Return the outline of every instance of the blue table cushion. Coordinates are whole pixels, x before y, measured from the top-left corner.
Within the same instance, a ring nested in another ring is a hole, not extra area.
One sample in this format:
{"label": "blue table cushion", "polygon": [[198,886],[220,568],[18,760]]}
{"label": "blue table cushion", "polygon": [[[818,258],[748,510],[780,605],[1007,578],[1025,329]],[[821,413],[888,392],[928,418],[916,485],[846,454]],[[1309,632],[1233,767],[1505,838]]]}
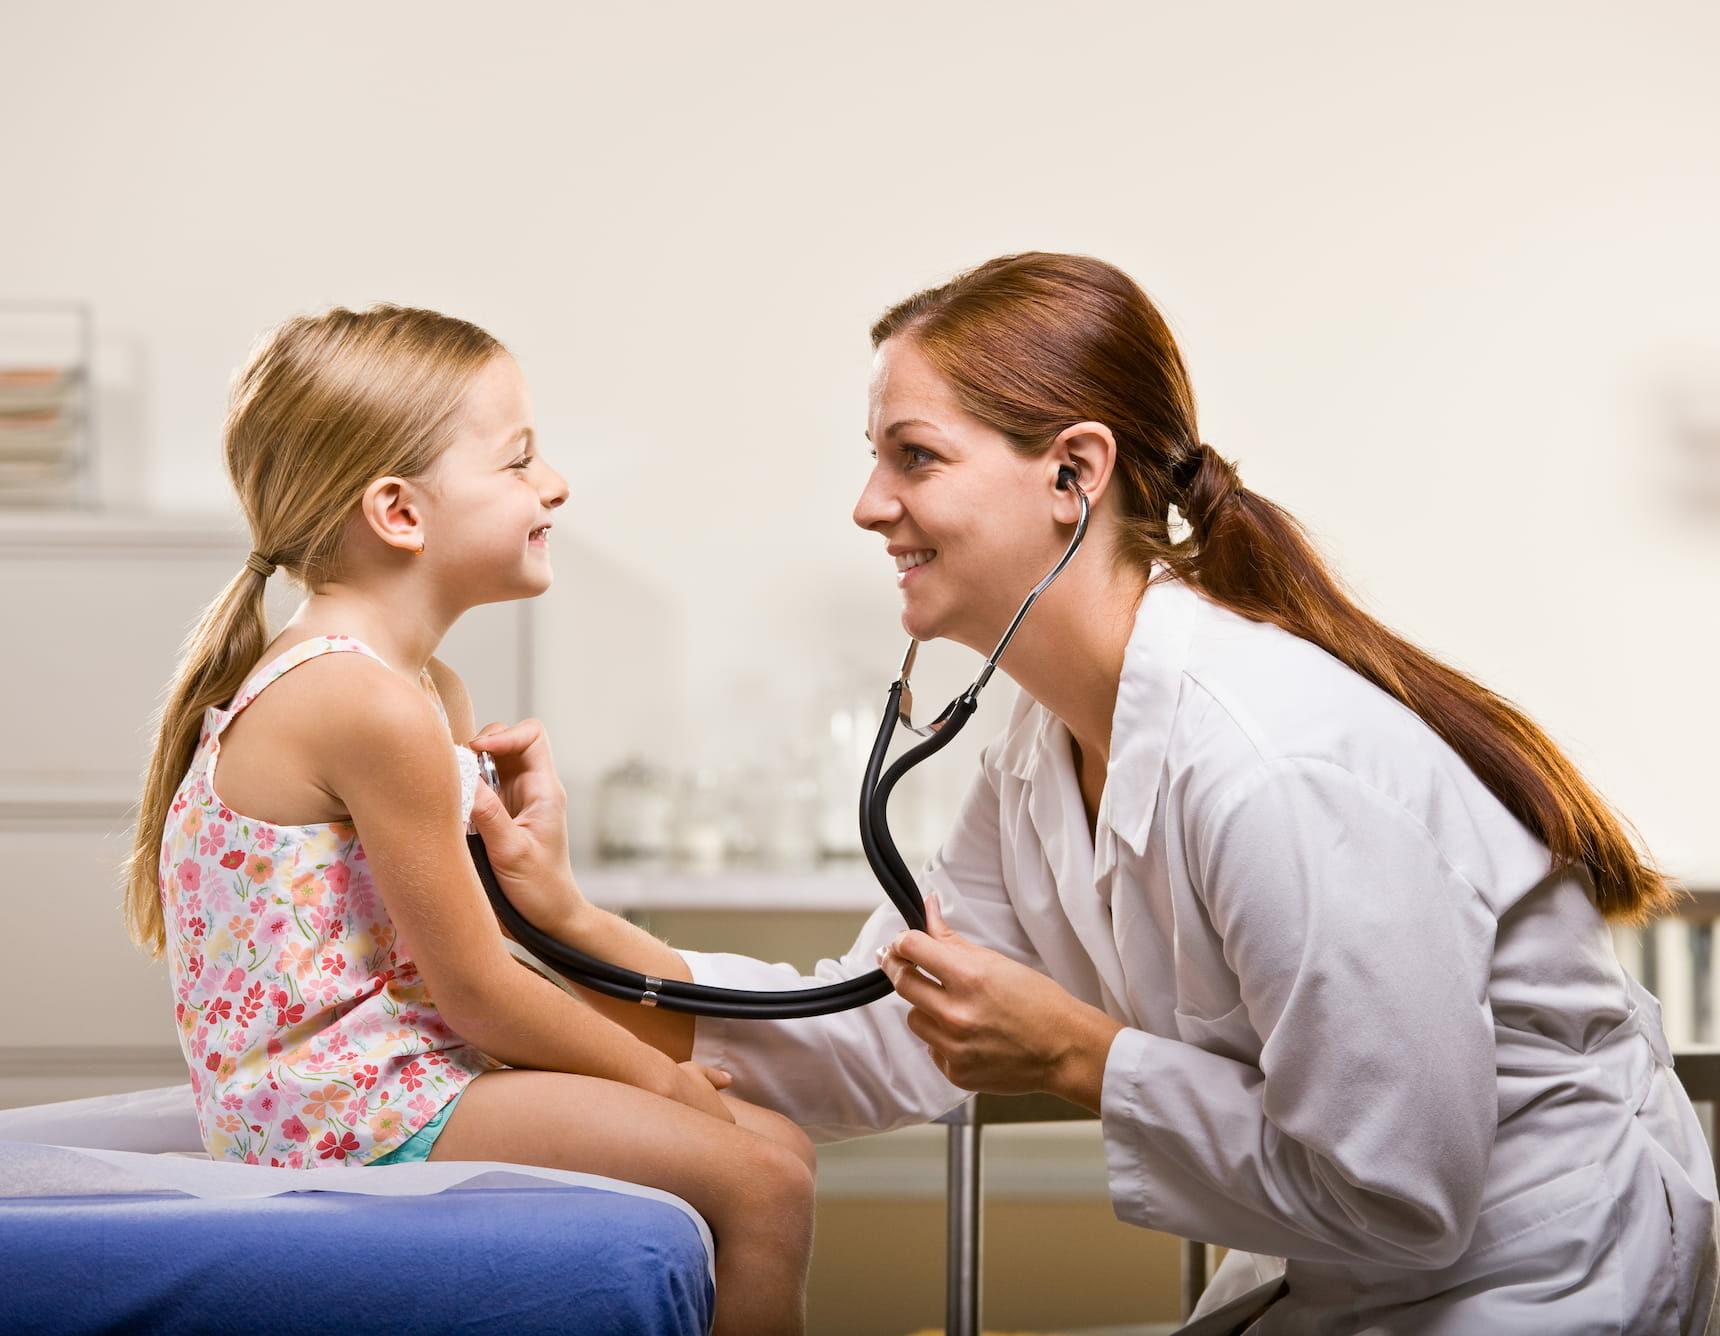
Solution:
{"label": "blue table cushion", "polygon": [[696,1225],[685,1213],[661,1201],[571,1185],[539,1188],[471,1188],[420,1196],[376,1196],[324,1191],[251,1198],[137,1195],[0,1198],[0,1329],[52,1335],[103,1332],[292,1336],[331,1330],[410,1336],[434,1333],[504,1333],[508,1336],[703,1336],[709,1329],[713,1299],[705,1249]]}

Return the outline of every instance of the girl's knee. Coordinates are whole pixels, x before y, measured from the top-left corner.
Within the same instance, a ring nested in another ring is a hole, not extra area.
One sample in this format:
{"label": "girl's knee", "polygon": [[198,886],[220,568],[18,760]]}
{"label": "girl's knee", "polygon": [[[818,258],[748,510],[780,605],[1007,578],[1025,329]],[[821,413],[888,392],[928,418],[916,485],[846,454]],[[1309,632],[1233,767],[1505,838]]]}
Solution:
{"label": "girl's knee", "polygon": [[786,1216],[811,1216],[815,1191],[814,1165],[793,1147],[760,1137],[751,1160],[747,1188],[750,1195],[768,1204],[768,1209]]}

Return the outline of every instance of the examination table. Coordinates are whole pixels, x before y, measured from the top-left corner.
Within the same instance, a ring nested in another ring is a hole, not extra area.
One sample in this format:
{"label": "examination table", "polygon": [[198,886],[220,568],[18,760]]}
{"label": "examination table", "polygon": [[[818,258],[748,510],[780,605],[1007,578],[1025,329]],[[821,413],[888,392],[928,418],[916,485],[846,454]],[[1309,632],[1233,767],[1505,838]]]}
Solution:
{"label": "examination table", "polygon": [[213,1162],[201,1154],[188,1086],[0,1111],[0,1329],[52,1334],[106,1331],[276,1335],[338,1329],[404,1334],[504,1330],[512,1336],[578,1332],[583,1336],[702,1336],[709,1328],[713,1299],[711,1234],[700,1216],[671,1194],[595,1176],[497,1163],[434,1162],[377,1168],[279,1169]]}

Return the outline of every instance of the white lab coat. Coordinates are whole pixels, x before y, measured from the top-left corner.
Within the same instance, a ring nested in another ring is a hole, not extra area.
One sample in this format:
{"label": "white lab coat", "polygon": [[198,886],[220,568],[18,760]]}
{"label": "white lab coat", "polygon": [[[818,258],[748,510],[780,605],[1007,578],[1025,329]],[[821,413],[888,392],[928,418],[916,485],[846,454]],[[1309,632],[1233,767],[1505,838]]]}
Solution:
{"label": "white lab coat", "polygon": [[[1178,582],[1155,582],[1142,600],[1119,683],[1105,793],[1090,840],[1064,725],[1025,696],[986,755],[955,827],[924,875],[958,932],[1035,967],[1126,1024],[1107,1058],[1101,1110],[1112,1203],[1123,1221],[1287,1260],[1287,1292],[1250,1331],[1268,1333],[1702,1332],[1716,1287],[1715,1174],[1691,1107],[1673,1075],[1655,1001],[1622,972],[1580,873],[1549,871],[1549,854],[1414,714],[1311,644],[1218,607]],[[929,1119],[960,1100],[903,1022],[903,1003],[895,999],[815,1021],[699,1021],[695,1057],[735,1073],[735,1092],[781,1110],[827,1140]],[[743,957],[685,952],[696,980],[736,987],[793,987],[796,970]],[[865,970],[902,921],[881,909],[843,960],[818,967],[822,980]]]}

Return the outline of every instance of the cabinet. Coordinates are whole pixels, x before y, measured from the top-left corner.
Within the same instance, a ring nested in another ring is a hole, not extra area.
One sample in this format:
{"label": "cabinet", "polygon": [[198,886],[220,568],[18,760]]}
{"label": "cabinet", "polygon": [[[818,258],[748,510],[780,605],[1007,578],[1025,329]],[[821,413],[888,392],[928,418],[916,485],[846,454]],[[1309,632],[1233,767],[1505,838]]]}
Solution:
{"label": "cabinet", "polygon": [[[83,1046],[98,1050],[175,1045],[164,969],[131,946],[122,927],[119,866],[129,852],[131,812],[152,738],[151,715],[176,663],[179,645],[205,605],[241,567],[249,547],[244,532],[218,518],[121,515],[101,512],[0,511],[0,700],[4,700],[0,777],[0,1014],[11,1019],[0,1048]],[[440,654],[466,678],[480,719],[517,717],[530,711],[532,632],[529,603],[476,608],[453,630]],[[278,626],[297,601],[292,585],[279,575],[270,584],[270,621]]]}

